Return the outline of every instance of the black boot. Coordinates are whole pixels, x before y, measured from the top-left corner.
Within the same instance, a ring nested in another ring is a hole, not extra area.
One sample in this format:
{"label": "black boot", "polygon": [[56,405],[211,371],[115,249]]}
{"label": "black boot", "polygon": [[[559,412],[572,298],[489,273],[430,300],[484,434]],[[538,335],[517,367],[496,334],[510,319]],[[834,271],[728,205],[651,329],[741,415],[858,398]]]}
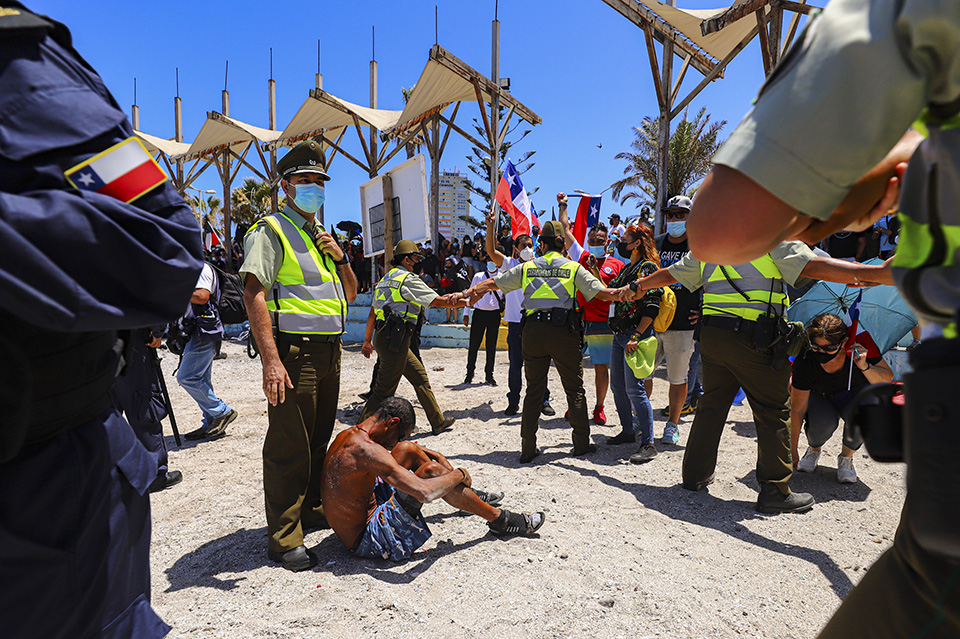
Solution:
{"label": "black boot", "polygon": [[813,506],[815,501],[812,495],[808,493],[798,493],[792,492],[785,495],[773,484],[763,482],[756,505],[756,510],[764,514],[799,513],[809,511]]}

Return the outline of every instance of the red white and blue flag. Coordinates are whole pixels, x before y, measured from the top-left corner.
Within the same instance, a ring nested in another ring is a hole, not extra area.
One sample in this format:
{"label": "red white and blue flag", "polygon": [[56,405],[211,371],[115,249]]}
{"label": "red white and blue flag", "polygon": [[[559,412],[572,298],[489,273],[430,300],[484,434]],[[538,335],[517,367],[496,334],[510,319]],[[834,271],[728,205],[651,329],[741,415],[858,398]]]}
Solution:
{"label": "red white and blue flag", "polygon": [[208,251],[212,250],[212,248],[222,243],[216,231],[206,222],[203,227],[203,238],[204,248]]}
{"label": "red white and blue flag", "polygon": [[867,351],[866,356],[870,358],[881,357],[882,353],[870,334],[859,325],[860,313],[863,291],[861,290],[853,304],[850,307],[844,320],[848,330],[848,338],[845,346],[845,350],[850,353],[854,344],[858,344],[864,347]]}
{"label": "red white and blue flag", "polygon": [[79,190],[90,191],[109,196],[128,203],[135,200],[167,180],[166,175],[142,144],[136,137],[131,137],[115,145],[64,172],[69,183]]}
{"label": "red white and blue flag", "polygon": [[514,239],[522,234],[530,235],[534,226],[541,226],[513,163],[508,160],[504,171],[495,193],[495,199],[511,218],[512,235]]}
{"label": "red white and blue flag", "polygon": [[579,204],[573,229],[573,234],[578,243],[584,247],[588,231],[600,221],[600,214],[601,196],[586,195],[582,195]]}

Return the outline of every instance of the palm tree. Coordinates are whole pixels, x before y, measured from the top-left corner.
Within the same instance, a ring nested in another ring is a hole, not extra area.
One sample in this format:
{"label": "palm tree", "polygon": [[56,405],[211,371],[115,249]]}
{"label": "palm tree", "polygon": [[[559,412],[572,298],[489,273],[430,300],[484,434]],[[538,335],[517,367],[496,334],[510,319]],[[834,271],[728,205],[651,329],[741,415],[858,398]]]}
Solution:
{"label": "palm tree", "polygon": [[252,224],[255,220],[269,212],[271,207],[271,190],[267,183],[248,176],[244,180],[242,185],[231,192],[232,214],[233,221],[240,223]]}
{"label": "palm tree", "polygon": [[[413,158],[419,151],[421,146],[422,146],[427,142],[422,134],[417,134],[410,139],[405,146],[405,150],[407,159]],[[401,88],[404,105],[408,103],[412,95],[414,87],[408,88]],[[395,141],[396,144],[400,144],[401,138],[397,137]]]}
{"label": "palm tree", "polygon": [[[711,122],[704,106],[693,121],[689,120],[686,110],[671,136],[668,145],[667,182],[667,196],[680,194],[693,195],[699,183],[706,175],[710,168],[710,160],[720,146],[719,133],[727,121]],[[633,199],[637,208],[645,205],[654,206],[657,200],[657,190],[660,183],[659,151],[660,145],[660,121],[646,116],[639,127],[634,127],[635,139],[631,144],[632,151],[618,153],[614,158],[626,160],[627,164],[623,172],[625,177],[611,184],[613,201],[622,203]]]}

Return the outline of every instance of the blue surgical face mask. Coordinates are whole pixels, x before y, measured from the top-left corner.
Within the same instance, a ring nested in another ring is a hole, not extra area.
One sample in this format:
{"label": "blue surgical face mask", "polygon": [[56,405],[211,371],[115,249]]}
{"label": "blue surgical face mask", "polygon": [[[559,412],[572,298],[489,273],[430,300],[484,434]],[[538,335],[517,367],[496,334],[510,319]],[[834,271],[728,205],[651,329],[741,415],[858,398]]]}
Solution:
{"label": "blue surgical face mask", "polygon": [[492,261],[487,261],[486,264],[487,272],[492,273],[496,272],[498,267],[497,267],[496,263]]}
{"label": "blue surgical face mask", "polygon": [[673,221],[668,223],[667,221],[666,228],[667,233],[673,237],[679,237],[683,235],[686,231],[685,227],[686,223],[685,221]]}
{"label": "blue surgical face mask", "polygon": [[605,246],[587,246],[587,252],[595,257],[599,259],[603,258],[605,254]]}
{"label": "blue surgical face mask", "polygon": [[316,184],[309,183],[305,184],[290,185],[295,189],[294,202],[299,209],[307,213],[315,213],[323,204],[325,200],[325,190],[323,186]]}

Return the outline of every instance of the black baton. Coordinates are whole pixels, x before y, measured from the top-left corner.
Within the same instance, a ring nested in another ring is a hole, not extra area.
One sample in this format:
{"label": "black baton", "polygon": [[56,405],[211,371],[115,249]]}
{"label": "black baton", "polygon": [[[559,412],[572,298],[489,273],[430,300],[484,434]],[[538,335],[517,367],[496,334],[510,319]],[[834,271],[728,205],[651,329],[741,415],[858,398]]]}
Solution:
{"label": "black baton", "polygon": [[152,362],[155,369],[160,386],[164,403],[165,409],[167,413],[177,446],[181,447],[182,443],[166,384],[160,362],[161,361],[155,349],[151,348]]}

